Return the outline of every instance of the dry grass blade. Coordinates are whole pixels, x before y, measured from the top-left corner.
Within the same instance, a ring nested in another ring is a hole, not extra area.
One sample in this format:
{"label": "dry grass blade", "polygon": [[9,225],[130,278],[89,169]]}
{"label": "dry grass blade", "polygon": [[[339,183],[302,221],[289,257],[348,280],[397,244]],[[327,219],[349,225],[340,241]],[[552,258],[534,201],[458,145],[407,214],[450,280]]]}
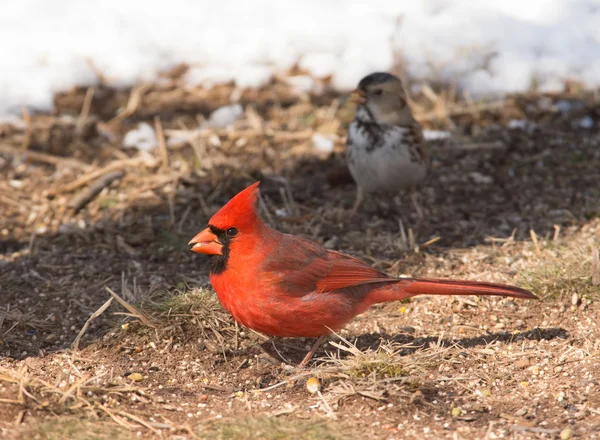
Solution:
{"label": "dry grass blade", "polygon": [[89,380],[89,377],[83,376],[76,381],[63,393],[58,402],[60,404],[64,404],[71,396],[76,390],[80,389],[81,385]]}
{"label": "dry grass blade", "polygon": [[[290,377],[285,380],[264,388],[259,389],[259,391],[264,392],[270,391],[292,382],[308,377],[312,376],[316,373],[313,371],[305,371],[305,372],[294,375]],[[321,373],[332,372],[338,371],[334,369],[320,369],[319,372]]]}
{"label": "dry grass blade", "polygon": [[92,321],[97,318],[106,311],[113,301],[113,297],[111,297],[97,310],[87,320],[75,339],[72,344],[73,351],[79,351],[79,344],[81,339],[89,327]]}
{"label": "dry grass blade", "polygon": [[119,411],[116,413],[120,416],[125,417],[145,427],[150,430],[155,434],[159,434],[159,431],[152,426],[151,424],[140,418],[134,415],[124,411]]}
{"label": "dry grass blade", "polygon": [[[19,380],[15,378],[11,375],[7,374],[0,374],[0,380],[1,382],[16,383],[14,384],[19,383]],[[9,371],[7,370],[6,370],[2,369],[7,372]]]}
{"label": "dry grass blade", "polygon": [[541,256],[541,251],[537,237],[537,235],[533,229],[530,229],[529,233],[535,248],[537,256]]}
{"label": "dry grass blade", "polygon": [[135,429],[135,425],[133,425],[127,422],[120,417],[119,417],[103,405],[98,403],[96,408],[98,408],[104,412],[114,421],[121,426],[127,429],[131,430]]}
{"label": "dry grass blade", "polygon": [[545,428],[528,426],[518,425],[513,425],[510,429],[511,431],[522,432],[528,432],[542,434],[556,434],[560,432],[560,430],[558,429]]}
{"label": "dry grass blade", "polygon": [[90,111],[92,102],[95,92],[95,88],[91,87],[86,90],[86,92],[81,111],[78,119],[76,124],[75,131],[78,135],[81,134],[82,130],[87,119]]}
{"label": "dry grass blade", "polygon": [[150,317],[136,308],[123,299],[118,295],[110,288],[106,287],[106,289],[117,302],[121,305],[134,317],[138,319],[145,325],[149,327],[154,327]]}
{"label": "dry grass blade", "polygon": [[48,191],[49,196],[73,191],[85,185],[89,182],[114,171],[121,170],[125,168],[139,166],[147,161],[147,159],[143,157],[139,156],[130,159],[114,161],[103,167],[103,168],[92,171],[84,175],[70,183],[57,188],[52,189]]}
{"label": "dry grass blade", "polygon": [[591,276],[592,284],[596,286],[600,284],[600,257],[599,255],[600,251],[597,247],[592,247],[592,255],[591,272]]}
{"label": "dry grass blade", "polygon": [[141,103],[144,93],[151,88],[151,84],[142,84],[133,88],[130,94],[128,102],[124,110],[118,114],[112,119],[107,123],[110,125],[117,123],[125,119],[134,114]]}
{"label": "dry grass blade", "polygon": [[21,147],[22,151],[27,151],[31,144],[32,130],[32,124],[30,112],[26,106],[23,106],[22,111],[23,120],[25,124],[25,135],[22,142]]}
{"label": "dry grass blade", "polygon": [[19,148],[4,144],[0,144],[0,153],[7,154],[16,157],[24,156],[26,159],[45,163],[57,166],[62,166],[85,170],[86,171],[92,167],[76,159],[70,158],[65,158],[39,152],[32,151],[28,149],[24,151]]}
{"label": "dry grass blade", "polygon": [[441,236],[437,236],[425,242],[421,245],[421,248],[425,248],[430,246],[441,240]]}
{"label": "dry grass blade", "polygon": [[26,411],[27,410],[21,410],[17,415],[13,423],[15,425],[19,425],[23,422]]}
{"label": "dry grass blade", "polygon": [[335,420],[337,417],[333,410],[327,401],[324,397],[320,390],[319,391],[318,389],[317,394],[320,400],[324,407],[324,411],[327,417],[328,417]]}
{"label": "dry grass blade", "polygon": [[22,401],[18,400],[10,399],[0,398],[0,403],[17,404],[22,405],[23,403]]}
{"label": "dry grass blade", "polygon": [[162,123],[159,116],[155,116],[154,121],[157,139],[158,139],[162,165],[163,168],[166,169],[169,167],[169,158]]}

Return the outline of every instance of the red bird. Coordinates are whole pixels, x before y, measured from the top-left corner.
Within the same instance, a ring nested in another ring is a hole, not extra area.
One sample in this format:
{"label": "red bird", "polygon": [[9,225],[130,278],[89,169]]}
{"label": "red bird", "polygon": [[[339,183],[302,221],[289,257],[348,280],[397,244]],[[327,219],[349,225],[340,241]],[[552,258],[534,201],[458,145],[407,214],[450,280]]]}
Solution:
{"label": "red bird", "polygon": [[325,335],[338,330],[373,304],[401,300],[418,295],[490,295],[528,299],[537,299],[535,295],[524,289],[505,285],[482,282],[432,279],[394,278],[349,255],[326,249],[318,244],[303,238],[278,232],[261,221],[256,212],[259,181],[236,195],[211,218],[207,227],[190,241],[192,251],[209,255],[210,280],[222,305],[231,313],[235,320],[249,328],[268,335],[284,337],[319,337],[300,365],[305,365],[310,359]]}

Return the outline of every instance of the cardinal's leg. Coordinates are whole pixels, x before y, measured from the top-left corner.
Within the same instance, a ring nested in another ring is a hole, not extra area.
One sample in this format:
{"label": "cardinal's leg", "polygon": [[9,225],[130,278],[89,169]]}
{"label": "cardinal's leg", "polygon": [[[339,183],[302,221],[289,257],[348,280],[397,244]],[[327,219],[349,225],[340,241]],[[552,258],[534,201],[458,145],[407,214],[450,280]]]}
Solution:
{"label": "cardinal's leg", "polygon": [[301,368],[305,366],[311,359],[322,342],[325,337],[325,335],[320,335],[310,350],[303,359],[298,366],[299,367]]}

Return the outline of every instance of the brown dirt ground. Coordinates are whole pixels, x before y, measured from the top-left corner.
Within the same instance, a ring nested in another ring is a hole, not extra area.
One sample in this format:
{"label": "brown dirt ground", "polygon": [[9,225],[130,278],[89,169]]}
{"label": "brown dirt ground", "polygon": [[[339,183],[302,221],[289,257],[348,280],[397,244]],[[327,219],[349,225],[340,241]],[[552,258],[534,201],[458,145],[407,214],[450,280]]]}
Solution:
{"label": "brown dirt ground", "polygon": [[[207,90],[182,88],[176,72],[161,86],[141,86],[132,90],[96,89],[87,112],[84,103],[87,90],[75,89],[56,97],[56,113],[27,116],[25,127],[0,126],[0,436],[7,438],[95,438],[322,439],[359,438],[397,439],[600,438],[600,264],[594,263],[593,250],[600,248],[600,107],[597,95],[573,89],[557,95],[511,95],[494,104],[459,101],[443,90],[413,97],[417,116],[428,128],[451,128],[459,140],[432,144],[433,173],[420,192],[426,219],[420,226],[405,197],[373,197],[355,219],[340,221],[353,202],[354,185],[326,180],[326,172],[343,164],[344,135],[353,109],[332,92],[315,97],[296,93],[280,80],[260,90],[238,91],[227,85]],[[280,230],[301,235],[357,256],[390,273],[506,282],[533,289],[542,299],[533,303],[504,299],[422,297],[372,308],[320,349],[309,370],[294,369],[311,340],[270,340],[235,325],[209,288],[203,257],[190,253],[187,242],[228,198],[256,179],[263,179],[264,217]],[[147,155],[121,149],[122,136],[139,122],[161,120],[167,135],[190,133],[212,110],[229,102],[234,94],[244,106],[245,116],[231,127],[200,134],[193,140]],[[117,169],[125,173],[76,214],[68,203],[101,175]],[[128,310],[114,301],[87,329],[76,352],[69,348],[89,317],[110,298],[107,286],[127,302]],[[335,153],[324,156],[314,150],[311,139],[316,131],[335,140]],[[322,391],[311,395],[304,384],[311,375],[319,379]],[[531,121],[526,128],[509,128],[511,118]],[[591,130],[578,126],[586,116],[595,123]],[[285,209],[292,217],[280,217],[275,210]]]}

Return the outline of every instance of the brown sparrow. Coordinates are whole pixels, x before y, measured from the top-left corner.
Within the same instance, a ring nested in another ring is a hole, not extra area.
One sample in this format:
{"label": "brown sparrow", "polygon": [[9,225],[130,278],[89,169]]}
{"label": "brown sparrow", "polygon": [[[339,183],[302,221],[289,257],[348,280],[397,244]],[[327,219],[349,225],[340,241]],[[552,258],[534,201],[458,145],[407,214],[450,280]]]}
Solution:
{"label": "brown sparrow", "polygon": [[399,78],[387,73],[373,73],[363,78],[351,95],[352,99],[358,105],[355,118],[349,127],[346,152],[346,157],[349,170],[357,186],[357,196],[350,215],[355,214],[366,194],[373,192],[397,192],[403,190],[411,190],[411,199],[420,220],[424,218],[413,189],[426,177],[429,162],[424,147],[424,140],[421,126],[416,121],[407,102],[407,95]]}

